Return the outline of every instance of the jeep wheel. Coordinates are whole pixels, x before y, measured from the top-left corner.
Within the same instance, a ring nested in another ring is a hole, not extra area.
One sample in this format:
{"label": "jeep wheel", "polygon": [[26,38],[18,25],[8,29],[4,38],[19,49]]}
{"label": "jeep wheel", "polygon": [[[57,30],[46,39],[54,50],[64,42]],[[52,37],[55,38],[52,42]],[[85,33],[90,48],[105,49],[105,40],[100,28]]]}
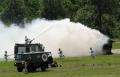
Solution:
{"label": "jeep wheel", "polygon": [[36,67],[32,67],[34,73],[36,71]]}
{"label": "jeep wheel", "polygon": [[23,68],[21,67],[17,67],[17,71],[20,72],[24,71],[23,70]]}
{"label": "jeep wheel", "polygon": [[28,72],[33,72],[33,68],[30,66],[28,66],[27,69]]}
{"label": "jeep wheel", "polygon": [[46,66],[43,64],[41,64],[41,71],[46,71]]}

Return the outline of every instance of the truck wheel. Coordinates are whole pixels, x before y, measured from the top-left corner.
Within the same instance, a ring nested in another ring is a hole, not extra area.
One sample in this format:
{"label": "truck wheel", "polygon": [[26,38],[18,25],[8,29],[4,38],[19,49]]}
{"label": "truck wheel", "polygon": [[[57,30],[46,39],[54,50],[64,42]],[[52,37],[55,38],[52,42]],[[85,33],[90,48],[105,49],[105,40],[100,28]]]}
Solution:
{"label": "truck wheel", "polygon": [[48,63],[51,64],[53,63],[53,58],[54,57],[50,56],[48,58]]}
{"label": "truck wheel", "polygon": [[46,65],[42,64],[41,65],[41,71],[46,71]]}
{"label": "truck wheel", "polygon": [[30,66],[27,67],[28,72],[33,72],[33,68]]}
{"label": "truck wheel", "polygon": [[36,67],[32,67],[34,73],[35,70],[36,72]]}
{"label": "truck wheel", "polygon": [[24,71],[23,70],[23,68],[21,67],[17,67],[17,71],[20,72]]}

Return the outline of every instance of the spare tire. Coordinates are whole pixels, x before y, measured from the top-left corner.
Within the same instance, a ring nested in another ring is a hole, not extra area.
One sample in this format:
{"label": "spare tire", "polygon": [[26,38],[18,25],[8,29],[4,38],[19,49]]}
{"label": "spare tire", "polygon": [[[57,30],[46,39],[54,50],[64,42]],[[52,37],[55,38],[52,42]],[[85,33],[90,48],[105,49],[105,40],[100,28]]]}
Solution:
{"label": "spare tire", "polygon": [[46,62],[48,59],[48,58],[47,54],[42,54],[42,61]]}

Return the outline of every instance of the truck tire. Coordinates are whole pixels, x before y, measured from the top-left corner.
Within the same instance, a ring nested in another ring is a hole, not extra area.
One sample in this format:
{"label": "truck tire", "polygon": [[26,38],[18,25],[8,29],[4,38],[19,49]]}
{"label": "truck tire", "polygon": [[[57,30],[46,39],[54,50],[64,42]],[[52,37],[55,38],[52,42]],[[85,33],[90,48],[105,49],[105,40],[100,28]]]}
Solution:
{"label": "truck tire", "polygon": [[46,71],[46,66],[43,62],[41,65],[41,71]]}
{"label": "truck tire", "polygon": [[24,71],[23,70],[23,68],[21,67],[17,67],[17,71],[20,72]]}
{"label": "truck tire", "polygon": [[27,67],[28,72],[33,72],[34,71],[33,66],[29,65]]}
{"label": "truck tire", "polygon": [[49,56],[48,59],[48,64],[52,64],[53,63],[53,59],[52,56]]}
{"label": "truck tire", "polygon": [[33,71],[36,71],[36,67],[33,67]]}

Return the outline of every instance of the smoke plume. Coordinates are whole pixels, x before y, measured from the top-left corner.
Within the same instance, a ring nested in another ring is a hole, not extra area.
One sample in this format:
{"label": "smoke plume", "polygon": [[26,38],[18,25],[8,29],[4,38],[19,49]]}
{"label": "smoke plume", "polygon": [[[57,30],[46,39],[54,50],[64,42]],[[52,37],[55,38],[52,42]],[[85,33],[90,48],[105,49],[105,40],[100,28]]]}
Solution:
{"label": "smoke plume", "polygon": [[[15,43],[24,43],[24,37],[27,36],[31,39],[35,38],[34,43],[41,43],[45,46],[45,50],[51,52],[53,52],[52,53],[54,57],[58,57],[58,50],[60,47],[62,51],[65,56],[85,56],[90,55],[90,47],[91,49],[92,47],[96,54],[102,54],[102,48],[103,44],[107,43],[107,42],[109,38],[106,36],[102,34],[98,31],[94,29],[92,29],[80,23],[71,22],[69,19],[57,20],[53,20],[51,21],[43,19],[38,19],[34,20],[30,23],[26,23],[25,26],[25,28],[21,28],[13,24],[9,27],[6,27],[1,21],[0,24],[0,58],[4,58],[4,51],[7,50],[9,55],[13,54],[14,52],[14,47]],[[13,57],[14,56],[10,57],[13,58]]]}

